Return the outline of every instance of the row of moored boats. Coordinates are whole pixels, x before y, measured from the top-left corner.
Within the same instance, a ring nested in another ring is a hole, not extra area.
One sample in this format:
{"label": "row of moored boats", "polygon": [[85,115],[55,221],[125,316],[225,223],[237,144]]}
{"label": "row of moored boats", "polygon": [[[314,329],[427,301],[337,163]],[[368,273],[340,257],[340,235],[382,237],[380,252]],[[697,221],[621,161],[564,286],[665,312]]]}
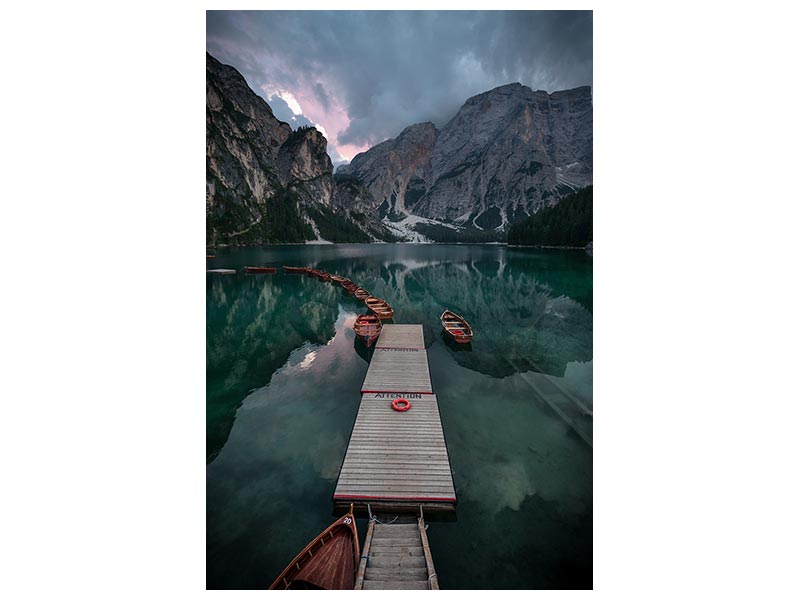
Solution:
{"label": "row of moored boats", "polygon": [[290,267],[284,266],[284,271],[288,273],[304,273],[324,281],[340,285],[347,294],[351,295],[364,302],[370,312],[357,316],[354,325],[354,330],[357,336],[369,347],[376,341],[382,330],[382,321],[392,319],[394,315],[393,308],[383,299],[373,296],[367,290],[348,278],[315,269],[303,267]]}
{"label": "row of moored boats", "polygon": [[[394,315],[392,307],[384,300],[371,295],[367,290],[347,278],[315,269],[304,267],[292,267],[284,266],[284,271],[288,273],[304,273],[328,282],[339,284],[347,293],[363,301],[371,312],[366,314],[358,315],[353,326],[356,334],[368,348],[377,340],[382,330],[382,321],[392,319]],[[439,318],[446,333],[458,343],[463,344],[470,343],[473,337],[472,329],[464,318],[452,311],[446,309]]]}
{"label": "row of moored boats", "polygon": [[[364,302],[370,312],[358,315],[354,324],[354,330],[356,334],[368,348],[377,340],[382,330],[382,321],[392,319],[394,315],[393,308],[384,300],[374,296],[367,290],[348,278],[308,267],[282,266],[285,273],[303,274],[317,278],[325,282],[330,282],[340,285],[346,293]],[[452,311],[446,309],[439,318],[445,332],[457,343],[464,344],[471,342],[474,333],[468,323],[464,318]],[[273,274],[277,272],[277,267],[255,266],[245,266],[243,270],[246,273],[256,274],[260,273]],[[212,272],[236,273],[234,269],[219,269]]]}

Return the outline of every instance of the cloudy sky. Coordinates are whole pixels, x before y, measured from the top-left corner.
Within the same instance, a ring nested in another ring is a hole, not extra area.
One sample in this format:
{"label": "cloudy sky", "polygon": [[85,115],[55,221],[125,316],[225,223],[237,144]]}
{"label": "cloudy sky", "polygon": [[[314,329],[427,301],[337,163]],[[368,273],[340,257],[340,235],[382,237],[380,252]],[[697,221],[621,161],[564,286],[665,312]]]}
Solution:
{"label": "cloudy sky", "polygon": [[207,11],[207,49],[215,58],[240,70],[250,86],[269,103],[278,118],[296,126],[312,123],[326,135],[332,160],[337,165],[381,141],[397,135],[405,126],[429,120],[443,127],[468,97],[504,84],[517,81],[536,90],[552,91],[592,84],[592,11],[521,11],[517,12],[427,11],[413,12]]}

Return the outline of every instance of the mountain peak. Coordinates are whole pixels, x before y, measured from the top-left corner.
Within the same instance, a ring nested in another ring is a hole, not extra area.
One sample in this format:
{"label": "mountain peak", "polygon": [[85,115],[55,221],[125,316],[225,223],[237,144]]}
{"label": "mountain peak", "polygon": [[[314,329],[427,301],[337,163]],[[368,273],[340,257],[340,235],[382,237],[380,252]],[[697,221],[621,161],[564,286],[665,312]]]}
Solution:
{"label": "mountain peak", "polygon": [[517,220],[559,200],[563,196],[592,182],[592,119],[591,88],[587,86],[555,92],[535,91],[519,82],[511,82],[469,98],[450,121],[439,130],[430,122],[407,126],[396,138],[385,141],[356,156],[344,171],[356,176],[369,188],[375,203],[386,215],[410,213],[418,216],[473,227],[492,229]]}

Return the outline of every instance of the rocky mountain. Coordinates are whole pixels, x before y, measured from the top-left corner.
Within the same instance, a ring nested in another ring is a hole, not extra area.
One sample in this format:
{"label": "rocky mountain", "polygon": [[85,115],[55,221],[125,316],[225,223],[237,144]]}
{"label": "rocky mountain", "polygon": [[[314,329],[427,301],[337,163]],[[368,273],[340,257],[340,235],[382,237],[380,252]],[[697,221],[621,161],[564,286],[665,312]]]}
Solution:
{"label": "rocky mountain", "polygon": [[320,239],[331,241],[370,241],[402,239],[413,241],[499,241],[508,223],[517,221],[592,182],[592,89],[584,87],[549,94],[514,83],[471,97],[440,131],[430,122],[409,126],[398,135],[356,156],[349,165],[340,167],[335,176],[323,134],[311,126],[295,129],[275,117],[268,103],[251,90],[240,73],[207,54],[207,178],[206,187],[207,241],[208,245],[297,242]]}
{"label": "rocky mountain", "polygon": [[556,204],[560,198],[592,182],[592,108],[591,87],[582,87],[550,94],[515,83],[496,88],[468,99],[453,118],[439,132],[432,123],[423,123],[406,128],[396,139],[386,141],[355,157],[349,165],[340,167],[337,173],[355,178],[367,187],[386,224],[396,221],[413,228],[420,223],[442,222],[454,226],[484,229],[500,228],[534,213],[541,207]]}
{"label": "rocky mountain", "polygon": [[[426,176],[429,169],[429,159],[437,139],[438,131],[433,123],[427,122],[410,126],[403,130],[397,138],[385,141],[356,156],[350,164],[342,166],[338,169],[337,174],[352,175],[361,181],[371,193],[374,199],[379,199],[380,203],[386,200],[388,209],[401,213],[405,211],[405,201],[409,184],[412,179]],[[414,198],[413,192],[409,197]]]}
{"label": "rocky mountain", "polygon": [[[377,212],[364,206],[362,211],[350,207],[344,209],[335,204],[336,183],[325,137],[313,127],[303,127],[293,131],[290,125],[277,119],[268,104],[250,89],[242,75],[234,68],[223,64],[207,53],[207,180],[206,187],[207,245],[307,241],[323,237],[330,241],[366,241],[381,238],[384,229],[377,223]],[[350,182],[347,187],[365,193],[357,182]],[[360,217],[360,224],[351,215]]]}

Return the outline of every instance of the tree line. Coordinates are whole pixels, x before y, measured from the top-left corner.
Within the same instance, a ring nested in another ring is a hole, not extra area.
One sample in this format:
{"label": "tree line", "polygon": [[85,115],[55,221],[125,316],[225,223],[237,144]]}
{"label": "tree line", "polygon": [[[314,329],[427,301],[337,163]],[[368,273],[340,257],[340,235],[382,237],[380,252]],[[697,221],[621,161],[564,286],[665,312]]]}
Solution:
{"label": "tree line", "polygon": [[507,244],[512,245],[568,246],[583,247],[592,241],[592,229],[593,225],[592,208],[592,185],[564,198],[554,206],[542,208],[533,215],[512,225],[508,230]]}

